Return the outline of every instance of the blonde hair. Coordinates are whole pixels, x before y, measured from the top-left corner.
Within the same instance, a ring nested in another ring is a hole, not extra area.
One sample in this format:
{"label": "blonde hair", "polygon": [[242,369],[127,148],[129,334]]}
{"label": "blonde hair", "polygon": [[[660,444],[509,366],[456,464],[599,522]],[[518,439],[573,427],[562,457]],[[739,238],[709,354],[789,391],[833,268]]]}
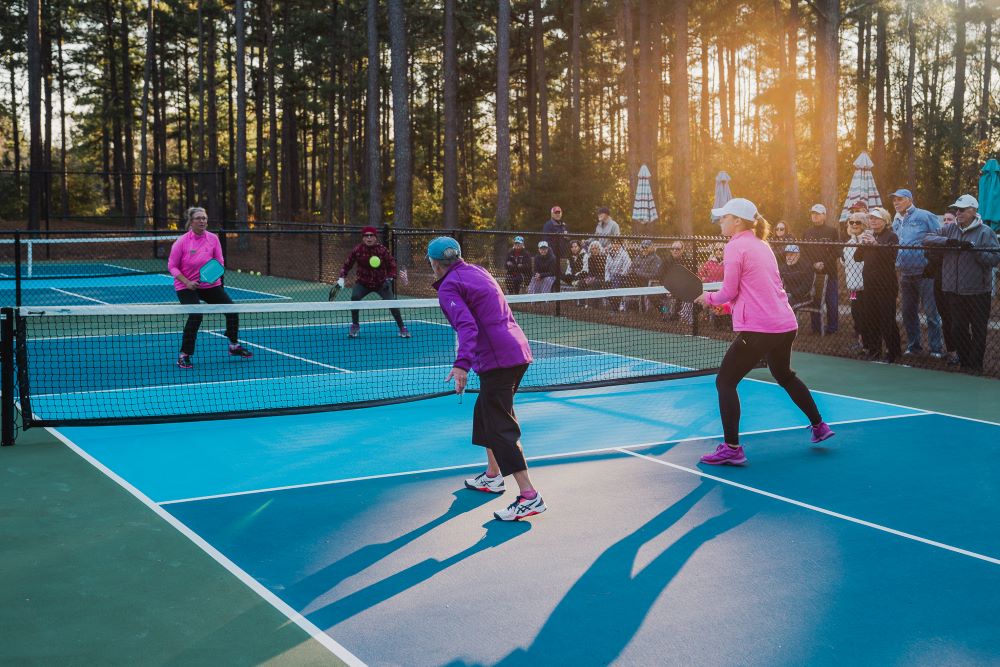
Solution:
{"label": "blonde hair", "polygon": [[207,216],[207,212],[205,208],[201,207],[189,207],[185,213],[185,229],[190,231],[192,220],[195,214],[199,212],[203,213]]}
{"label": "blonde hair", "polygon": [[757,213],[753,221],[746,221],[758,239],[765,241],[770,237],[771,225],[764,217]]}

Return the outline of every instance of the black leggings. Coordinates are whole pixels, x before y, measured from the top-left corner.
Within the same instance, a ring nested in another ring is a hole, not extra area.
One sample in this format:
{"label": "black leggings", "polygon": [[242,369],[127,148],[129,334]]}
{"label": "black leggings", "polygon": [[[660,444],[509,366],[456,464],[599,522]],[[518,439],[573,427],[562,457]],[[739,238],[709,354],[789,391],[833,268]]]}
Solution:
{"label": "black leggings", "polygon": [[520,440],[521,430],[514,411],[514,396],[529,365],[525,364],[516,367],[496,369],[480,373],[480,390],[474,407],[472,443],[492,450],[502,475],[506,476],[527,469],[527,464],[522,451]]}
{"label": "black leggings", "polygon": [[[196,305],[203,301],[210,304],[232,304],[233,302],[222,285],[208,288],[178,290],[177,295],[180,302],[187,305]],[[197,334],[204,316],[200,314],[190,314],[184,328],[182,342],[181,353],[193,356]],[[237,344],[239,323],[238,314],[225,314],[226,322],[226,336],[232,344]]]}
{"label": "black leggings", "polygon": [[[373,292],[377,293],[383,300],[392,300],[394,297],[390,284],[387,282],[377,289],[366,286],[356,282],[352,288],[351,301],[359,301],[365,298],[369,294]],[[390,312],[396,323],[399,328],[403,328],[403,323],[399,309],[392,308]],[[359,325],[359,310],[351,310],[352,324]]]}
{"label": "black leggings", "polygon": [[822,419],[809,390],[790,367],[791,348],[797,332],[792,331],[783,333],[740,332],[728,350],[723,360],[716,380],[721,418],[726,443],[736,446],[739,442],[739,427],[741,408],[737,388],[738,383],[754,368],[761,359],[765,359],[771,374],[799,408],[809,419],[811,425],[819,424]]}

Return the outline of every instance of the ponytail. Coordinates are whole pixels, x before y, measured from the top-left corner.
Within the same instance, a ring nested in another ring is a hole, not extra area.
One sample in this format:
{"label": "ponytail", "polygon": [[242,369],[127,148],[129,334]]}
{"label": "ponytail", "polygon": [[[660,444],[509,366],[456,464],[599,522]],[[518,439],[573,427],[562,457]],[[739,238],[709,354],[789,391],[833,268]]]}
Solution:
{"label": "ponytail", "polygon": [[752,227],[755,235],[761,240],[766,241],[770,237],[771,225],[764,217],[757,213],[753,222],[752,223]]}

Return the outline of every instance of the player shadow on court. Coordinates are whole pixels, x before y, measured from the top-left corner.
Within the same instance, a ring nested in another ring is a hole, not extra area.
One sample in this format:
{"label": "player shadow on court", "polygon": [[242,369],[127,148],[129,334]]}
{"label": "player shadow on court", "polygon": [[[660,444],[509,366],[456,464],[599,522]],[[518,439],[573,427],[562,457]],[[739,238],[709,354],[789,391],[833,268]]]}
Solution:
{"label": "player shadow on court", "polygon": [[307,614],[309,620],[322,629],[328,629],[343,621],[392,598],[430,579],[467,558],[499,546],[528,532],[532,525],[527,521],[505,522],[491,520],[482,525],[486,533],[473,544],[445,559],[426,559],[388,577],[347,595],[318,610]]}
{"label": "player shadow on court", "polygon": [[[756,513],[732,502],[733,507],[692,528],[676,539],[637,573],[633,574],[637,556],[643,547],[672,527],[719,485],[708,480],[703,481],[681,499],[633,532],[605,550],[573,585],[553,611],[528,649],[518,648],[496,664],[507,667],[537,664],[552,664],[557,657],[559,664],[605,665],[614,662],[628,645],[651,609],[675,576],[702,545],[748,520]],[[467,663],[453,662],[449,667],[459,667]]]}
{"label": "player shadow on court", "polygon": [[317,590],[321,596],[349,578],[359,573],[452,519],[494,500],[495,496],[485,493],[472,493],[463,489],[454,491],[452,503],[444,513],[404,534],[386,542],[366,545],[330,564],[295,584],[282,593],[282,597],[294,608],[303,609],[316,600]]}
{"label": "player shadow on court", "polygon": [[[580,396],[548,397],[547,400],[554,405],[561,404],[571,409],[590,412],[604,420],[616,419],[629,423],[644,424],[655,430],[650,433],[658,438],[663,437],[663,430],[668,428],[676,431],[670,438],[682,438],[700,432],[705,421],[704,409],[705,401],[693,395],[683,395],[671,400],[671,410],[650,409],[647,413],[634,410],[636,403],[631,403],[626,399],[620,403],[621,407],[617,409],[606,403],[596,403],[591,396]],[[688,415],[687,421],[680,421],[676,419],[668,420],[667,417],[677,417]]]}

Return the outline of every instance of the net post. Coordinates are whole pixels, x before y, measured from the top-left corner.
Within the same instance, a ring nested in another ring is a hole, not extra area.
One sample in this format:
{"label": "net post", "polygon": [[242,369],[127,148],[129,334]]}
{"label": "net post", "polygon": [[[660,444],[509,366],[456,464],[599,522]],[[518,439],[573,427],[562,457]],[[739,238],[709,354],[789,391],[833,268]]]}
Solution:
{"label": "net post", "polygon": [[27,343],[25,318],[19,315],[15,309],[11,324],[13,329],[12,338],[13,354],[12,363],[16,364],[14,370],[10,376],[12,383],[16,378],[19,394],[23,429],[29,428],[32,424],[32,416],[28,364]]}
{"label": "net post", "polygon": [[14,308],[3,308],[0,312],[0,354],[0,412],[0,446],[12,446],[15,441],[15,418],[16,408],[14,394]]}

